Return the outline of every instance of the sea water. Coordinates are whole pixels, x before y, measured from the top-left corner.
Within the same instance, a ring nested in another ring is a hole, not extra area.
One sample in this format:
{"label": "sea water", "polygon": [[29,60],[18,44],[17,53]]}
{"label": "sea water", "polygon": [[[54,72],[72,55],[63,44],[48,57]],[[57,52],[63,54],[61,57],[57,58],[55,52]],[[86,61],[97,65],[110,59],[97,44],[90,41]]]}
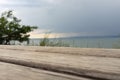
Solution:
{"label": "sea water", "polygon": [[[75,47],[86,48],[120,48],[120,37],[74,37],[70,38],[59,38],[49,39],[50,41],[55,42],[56,40],[62,42],[63,44],[67,44],[71,47]],[[30,44],[28,45],[33,45],[37,46],[41,43],[39,42],[43,39],[36,38],[38,39],[30,39]]]}

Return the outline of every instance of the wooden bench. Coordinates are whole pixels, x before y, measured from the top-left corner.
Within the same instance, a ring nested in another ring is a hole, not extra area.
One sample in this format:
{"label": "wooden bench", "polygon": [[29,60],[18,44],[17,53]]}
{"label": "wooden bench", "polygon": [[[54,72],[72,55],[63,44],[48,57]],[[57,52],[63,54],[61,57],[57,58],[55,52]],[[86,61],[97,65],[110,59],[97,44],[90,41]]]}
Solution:
{"label": "wooden bench", "polygon": [[92,79],[97,80],[120,80],[120,50],[118,49],[97,49],[83,48],[75,48],[55,47],[49,47],[29,46],[5,46],[1,45],[0,48],[0,69],[1,71],[0,76],[0,80],[43,80],[88,80]]}

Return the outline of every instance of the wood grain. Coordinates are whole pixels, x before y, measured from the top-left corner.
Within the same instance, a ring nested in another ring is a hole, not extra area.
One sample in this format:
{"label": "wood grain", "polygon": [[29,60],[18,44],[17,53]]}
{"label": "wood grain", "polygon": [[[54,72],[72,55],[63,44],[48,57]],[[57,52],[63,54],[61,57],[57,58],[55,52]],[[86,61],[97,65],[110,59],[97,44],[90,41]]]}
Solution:
{"label": "wood grain", "polygon": [[[54,72],[55,74],[68,75],[71,77],[69,79],[73,80],[77,79],[80,80],[88,79],[107,80],[120,80],[120,50],[118,49],[102,49],[78,48],[70,48],[60,47],[62,48],[54,47],[43,47],[25,46],[0,46],[0,60],[2,63],[6,63],[10,65],[25,66],[22,68],[26,67],[34,69],[37,69],[37,71],[41,71],[41,70],[50,72]],[[59,79],[53,77],[54,79],[59,80]],[[61,80],[67,80],[65,79],[60,79]],[[23,75],[24,72],[20,74]],[[37,72],[33,73],[33,74],[37,74],[35,73]],[[21,80],[25,80],[27,79],[23,79]],[[22,69],[19,67],[18,67],[18,68]],[[33,75],[34,78],[35,75]],[[61,75],[60,77],[62,78]],[[75,79],[73,79],[74,77]],[[14,70],[13,71],[14,73]]]}

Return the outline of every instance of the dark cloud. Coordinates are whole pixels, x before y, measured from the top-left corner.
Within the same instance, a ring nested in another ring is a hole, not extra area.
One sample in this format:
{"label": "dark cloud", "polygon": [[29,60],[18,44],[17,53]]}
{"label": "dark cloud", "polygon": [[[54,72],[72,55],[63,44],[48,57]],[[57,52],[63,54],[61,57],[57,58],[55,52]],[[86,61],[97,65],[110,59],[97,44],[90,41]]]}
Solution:
{"label": "dark cloud", "polygon": [[120,4],[119,6],[120,1],[116,0],[98,0],[100,1],[92,0],[73,0],[66,2],[65,3],[53,9],[54,12],[52,16],[51,21],[53,21],[54,26],[57,31],[64,32],[78,32],[97,33],[102,33],[111,35],[118,34],[120,33],[119,31],[120,29]]}
{"label": "dark cloud", "polygon": [[[120,0],[22,0],[22,2],[20,3],[21,7],[21,9],[19,6],[19,10],[14,6],[17,6],[16,3],[14,4],[13,8],[16,12],[18,16],[20,16],[25,24],[36,25],[37,25],[42,29],[49,29],[54,31],[52,32],[67,33],[81,33],[103,35],[115,35],[120,34],[120,4]],[[23,3],[26,4],[24,7]],[[13,1],[15,0],[11,0]],[[18,1],[20,2],[20,0]]]}

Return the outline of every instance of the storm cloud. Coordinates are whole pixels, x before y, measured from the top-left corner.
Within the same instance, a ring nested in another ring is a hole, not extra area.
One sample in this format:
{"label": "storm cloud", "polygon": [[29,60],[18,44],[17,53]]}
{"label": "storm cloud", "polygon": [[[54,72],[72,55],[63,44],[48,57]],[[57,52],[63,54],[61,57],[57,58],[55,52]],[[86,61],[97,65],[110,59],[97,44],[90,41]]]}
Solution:
{"label": "storm cloud", "polygon": [[120,33],[120,0],[0,0],[0,9],[1,11],[10,10],[14,10],[16,16],[17,16],[22,19],[22,23],[27,24],[39,26],[40,29],[46,30],[50,30],[55,33],[75,33],[79,36],[84,35],[88,36],[89,35],[119,35]]}

